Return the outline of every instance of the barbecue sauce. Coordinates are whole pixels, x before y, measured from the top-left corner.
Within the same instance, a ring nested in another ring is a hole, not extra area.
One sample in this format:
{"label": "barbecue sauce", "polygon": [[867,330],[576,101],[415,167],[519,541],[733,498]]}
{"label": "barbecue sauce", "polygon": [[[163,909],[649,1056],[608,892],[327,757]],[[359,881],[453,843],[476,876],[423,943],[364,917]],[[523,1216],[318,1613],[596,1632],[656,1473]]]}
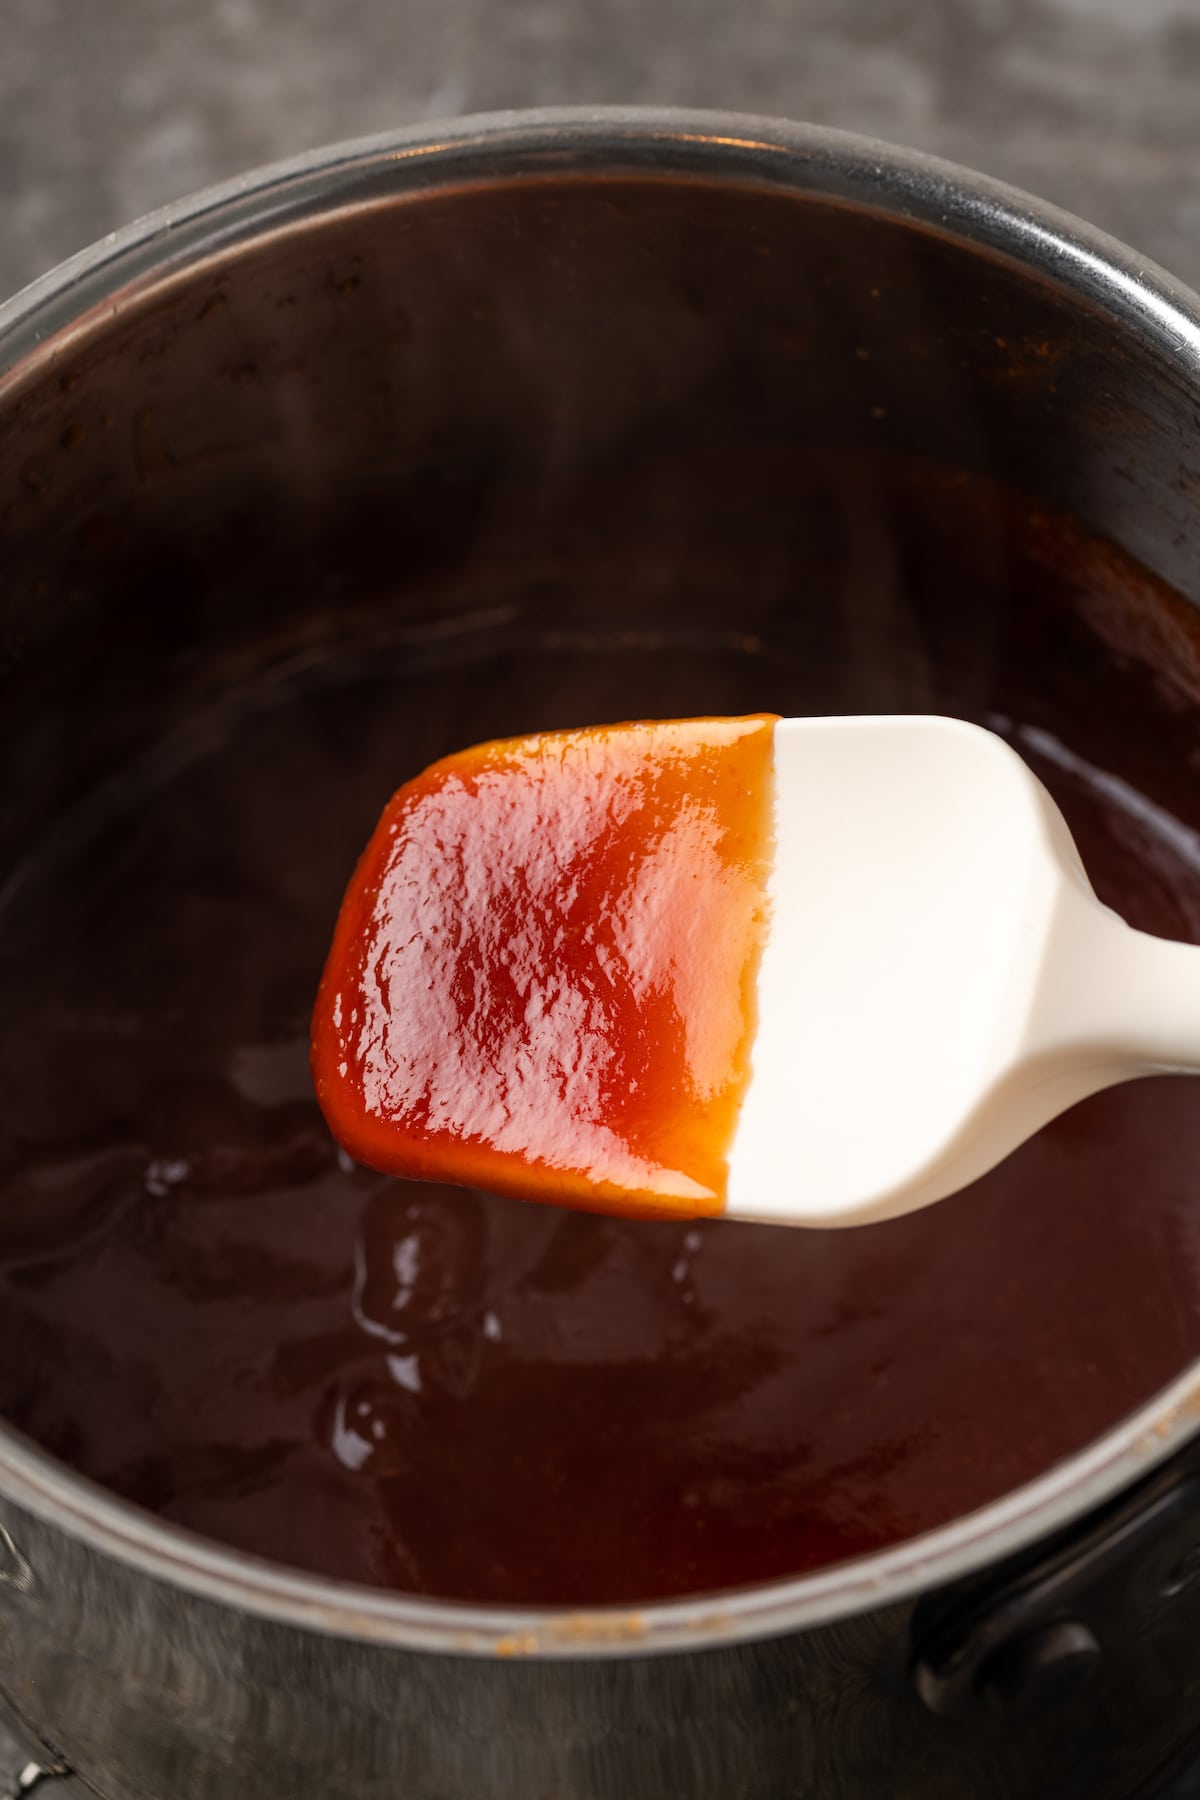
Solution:
{"label": "barbecue sauce", "polygon": [[[43,851],[7,885],[0,935],[0,1216],[0,1414],[75,1469],[165,1520],[277,1563],[402,1591],[491,1603],[631,1604],[797,1575],[919,1535],[994,1500],[1095,1439],[1200,1356],[1200,1080],[1148,1079],[1093,1097],[946,1205],[860,1231],[814,1232],[713,1220],[630,1220],[528,1205],[480,1189],[392,1179],[356,1164],[329,1134],[311,1088],[308,1021],[346,879],[397,781],[474,738],[622,717],[932,710],[973,718],[1011,740],[1060,803],[1100,896],[1141,929],[1200,942],[1200,636],[1192,609],[1107,545],[982,481],[871,464],[852,484],[886,510],[867,556],[815,474],[756,461],[740,447],[713,467],[686,516],[699,541],[647,565],[645,591],[628,601],[629,545],[603,560],[620,509],[601,493],[562,578],[498,618],[490,563],[439,627],[365,639],[346,600],[315,654],[320,591],[294,597],[305,629],[290,660],[214,667],[210,686],[121,783],[49,829]],[[730,510],[763,527],[737,531],[737,556],[715,557],[702,526]],[[771,536],[783,508],[801,540],[783,570]],[[74,706],[111,704],[99,685],[71,690]]]}
{"label": "barbecue sauce", "polygon": [[770,838],[772,716],[596,727],[488,744],[446,758],[399,790],[383,813],[343,902],[312,1022],[316,1093],[335,1136],[357,1160],[379,1170],[615,1213],[694,1216],[721,1211],[736,1115],[748,1078]]}

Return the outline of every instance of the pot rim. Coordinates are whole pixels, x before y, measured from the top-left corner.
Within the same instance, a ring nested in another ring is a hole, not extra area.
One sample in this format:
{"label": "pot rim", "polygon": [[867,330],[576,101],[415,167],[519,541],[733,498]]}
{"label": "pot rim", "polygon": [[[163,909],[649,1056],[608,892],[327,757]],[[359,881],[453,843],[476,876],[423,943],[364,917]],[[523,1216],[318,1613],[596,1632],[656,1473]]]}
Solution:
{"label": "pot rim", "polygon": [[[419,126],[325,148],[255,171],[159,210],[83,250],[0,307],[0,400],[31,371],[61,357],[132,300],[248,242],[303,228],[322,215],[391,204],[430,190],[495,185],[529,178],[631,176],[719,181],[725,187],[772,188],[891,216],[1006,260],[1153,344],[1176,378],[1200,391],[1200,300],[1173,277],[1072,216],[1002,184],[930,157],[839,131],[732,113],[600,106],[497,113]],[[222,1546],[146,1513],[70,1470],[0,1420],[0,1495],[103,1554],[208,1600],[297,1626],[423,1652],[582,1658],[695,1649],[805,1629],[899,1602],[968,1573],[1062,1527],[1156,1467],[1200,1430],[1199,1361],[1131,1416],[1036,1479],[967,1516],[882,1552],[811,1574],[726,1593],[583,1612],[547,1607],[497,1607],[415,1598],[297,1572]]]}

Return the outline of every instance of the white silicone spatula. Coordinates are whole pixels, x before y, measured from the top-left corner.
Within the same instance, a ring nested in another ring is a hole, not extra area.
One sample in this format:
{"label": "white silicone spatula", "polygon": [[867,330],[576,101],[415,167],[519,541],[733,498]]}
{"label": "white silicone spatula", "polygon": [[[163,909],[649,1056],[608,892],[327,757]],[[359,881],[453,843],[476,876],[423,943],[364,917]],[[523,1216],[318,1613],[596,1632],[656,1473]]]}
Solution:
{"label": "white silicone spatula", "polygon": [[1141,1074],[1200,1069],[1200,949],[1138,933],[1097,900],[1060,812],[1035,776],[1000,738],[966,723],[935,716],[783,720],[774,727],[776,856],[768,885],[773,911],[758,978],[759,1017],[747,1090],[731,1151],[727,1216],[828,1227],[884,1219],[937,1201],[990,1169],[1051,1118],[1093,1092]]}

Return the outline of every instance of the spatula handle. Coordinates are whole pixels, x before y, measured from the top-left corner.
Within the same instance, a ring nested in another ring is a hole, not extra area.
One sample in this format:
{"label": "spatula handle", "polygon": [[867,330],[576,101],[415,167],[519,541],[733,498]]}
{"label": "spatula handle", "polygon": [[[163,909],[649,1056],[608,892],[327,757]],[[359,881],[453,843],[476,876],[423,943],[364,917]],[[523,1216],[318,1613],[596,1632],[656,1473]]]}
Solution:
{"label": "spatula handle", "polygon": [[1093,1071],[1092,1090],[1139,1073],[1200,1071],[1200,946],[1164,939],[1134,929],[1080,887],[1066,885],[1052,925],[1054,939],[1031,1010],[1028,1047],[1052,1057],[1059,1051],[1080,1062],[1081,1075]]}

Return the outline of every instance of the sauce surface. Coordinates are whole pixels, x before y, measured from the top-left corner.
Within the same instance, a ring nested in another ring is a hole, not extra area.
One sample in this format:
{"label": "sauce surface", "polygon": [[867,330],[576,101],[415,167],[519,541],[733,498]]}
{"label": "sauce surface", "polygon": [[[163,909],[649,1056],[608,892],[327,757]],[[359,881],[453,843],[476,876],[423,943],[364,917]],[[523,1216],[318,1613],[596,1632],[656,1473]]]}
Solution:
{"label": "sauce surface", "polygon": [[316,1093],[335,1136],[356,1159],[377,1169],[617,1213],[698,1215],[722,1210],[733,1130],[748,1077],[770,842],[772,716],[595,727],[486,744],[444,759],[402,787],[386,807],[344,899],[312,1021]]}
{"label": "sauce surface", "polygon": [[[282,1564],[414,1593],[497,1603],[634,1604],[802,1573],[897,1543],[987,1503],[1088,1443],[1200,1356],[1200,1080],[1147,1079],[1099,1096],[1059,1120],[967,1193],[909,1219],[831,1234],[700,1219],[636,1221],[527,1205],[480,1190],[400,1182],[353,1164],[328,1133],[311,1088],[308,1021],[346,878],[398,779],[473,738],[618,716],[943,710],[1008,736],[1061,804],[1101,897],[1141,928],[1200,943],[1200,641],[1193,612],[1094,540],[979,483],[851,470],[877,500],[892,561],[862,556],[858,509],[742,452],[716,467],[703,516],[737,512],[736,556],[681,543],[667,606],[629,591],[629,546],[604,558],[621,505],[599,492],[563,565],[596,599],[530,595],[514,622],[496,624],[477,595],[480,628],[325,647],[286,676],[251,671],[225,709],[189,714],[101,808],[69,818],[4,906],[0,988],[13,1029],[0,1035],[0,1413],[69,1465],[176,1524]],[[772,589],[772,524],[785,515],[808,533]]]}

